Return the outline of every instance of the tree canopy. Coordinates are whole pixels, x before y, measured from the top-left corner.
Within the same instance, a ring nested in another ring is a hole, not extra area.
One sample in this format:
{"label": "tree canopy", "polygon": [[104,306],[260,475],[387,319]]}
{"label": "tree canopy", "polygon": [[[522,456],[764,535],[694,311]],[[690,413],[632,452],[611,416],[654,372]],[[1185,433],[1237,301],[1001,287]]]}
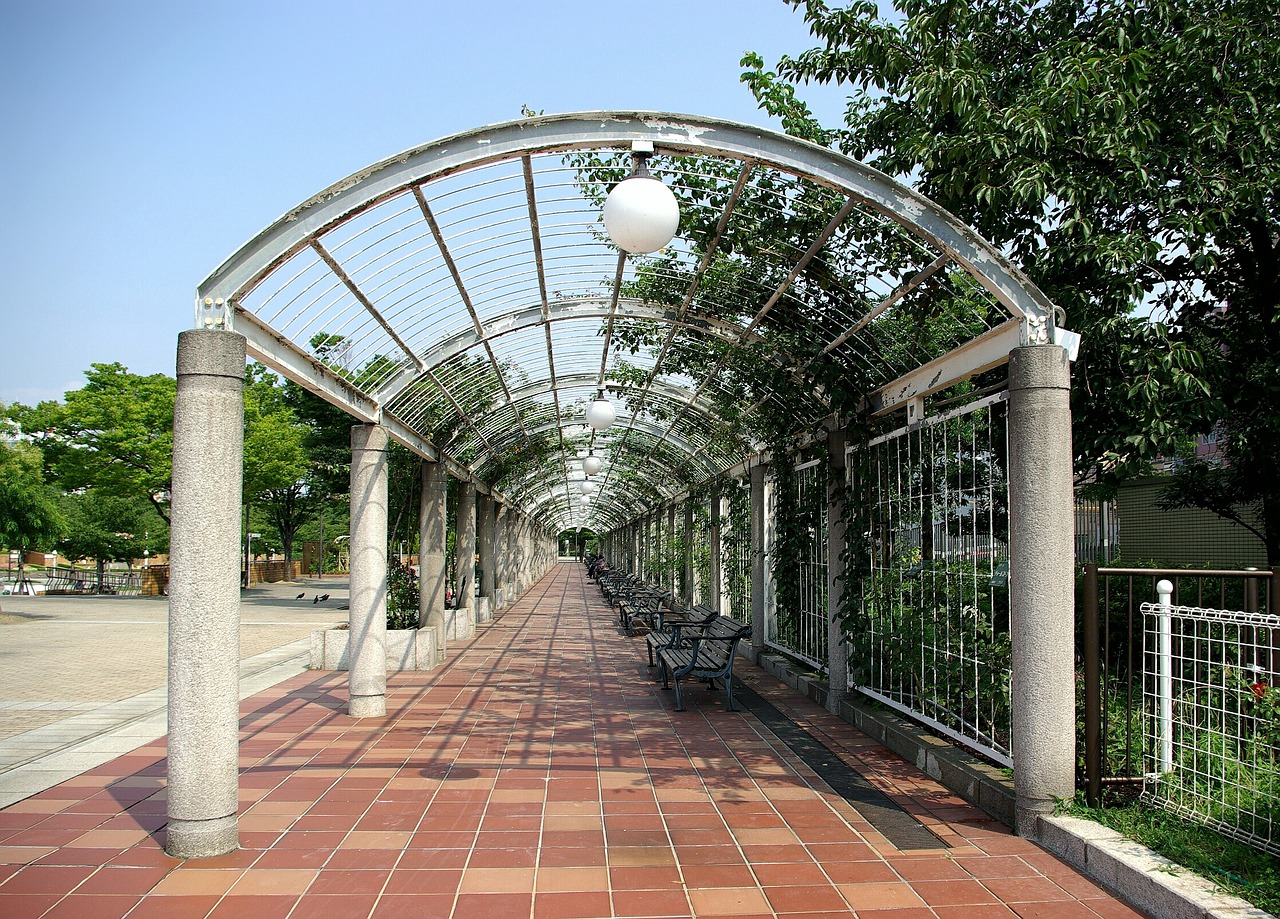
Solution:
{"label": "tree canopy", "polygon": [[35,448],[23,443],[8,444],[0,440],[0,539],[7,547],[20,551],[36,546],[49,547],[65,529],[65,521],[58,508],[55,494],[43,481],[40,452]]}
{"label": "tree canopy", "polygon": [[[1280,29],[1272,6],[1259,0],[901,0],[882,16],[875,3],[787,0],[802,11],[819,45],[768,70],[759,55],[747,54],[743,78],[764,110],[782,117],[788,132],[838,148],[914,185],[1005,250],[1066,314],[1067,326],[1084,334],[1073,397],[1078,473],[1106,483],[1147,468],[1156,456],[1189,462],[1192,439],[1220,425],[1225,463],[1202,471],[1183,499],[1199,504],[1209,481],[1217,503],[1255,503],[1261,508],[1270,559],[1280,563],[1280,420],[1273,409],[1280,399],[1280,208]],[[820,126],[800,97],[807,82],[838,83],[850,89],[845,125]]]}

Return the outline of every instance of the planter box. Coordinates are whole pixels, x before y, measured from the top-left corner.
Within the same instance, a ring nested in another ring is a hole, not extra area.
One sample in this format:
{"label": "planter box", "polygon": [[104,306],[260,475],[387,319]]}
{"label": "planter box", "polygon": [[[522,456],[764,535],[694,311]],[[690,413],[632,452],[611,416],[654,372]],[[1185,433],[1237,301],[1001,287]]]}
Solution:
{"label": "planter box", "polygon": [[[442,662],[435,627],[418,629],[388,630],[386,634],[386,658],[388,671],[432,670]],[[348,642],[350,632],[346,629],[312,630],[310,670],[349,670]]]}
{"label": "planter box", "polygon": [[470,607],[444,609],[446,638],[447,641],[466,641],[475,637],[476,629],[476,621],[475,614]]}

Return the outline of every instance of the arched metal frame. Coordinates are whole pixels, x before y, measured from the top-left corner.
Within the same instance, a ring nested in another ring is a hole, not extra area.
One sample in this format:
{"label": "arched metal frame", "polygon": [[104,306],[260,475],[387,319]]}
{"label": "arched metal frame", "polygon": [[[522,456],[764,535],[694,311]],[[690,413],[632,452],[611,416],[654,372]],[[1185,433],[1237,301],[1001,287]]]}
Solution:
{"label": "arched metal frame", "polygon": [[[291,210],[242,247],[197,288],[196,326],[230,328],[246,336],[250,355],[363,420],[384,424],[397,441],[528,512],[551,532],[578,527],[606,531],[677,490],[666,468],[673,453],[704,477],[729,469],[757,444],[724,447],[716,406],[724,366],[732,350],[763,344],[769,360],[802,381],[815,360],[831,357],[879,382],[865,393],[871,411],[887,411],[1006,361],[1010,348],[1051,340],[1054,308],[1002,255],[952,216],[885,175],[826,148],[758,128],[713,119],[656,113],[601,112],[531,118],[483,128],[411,149],[350,176]],[[599,198],[636,142],[654,145],[654,172],[671,184],[683,206],[682,234],[658,257],[625,257],[604,238],[598,216]],[[951,339],[909,351],[877,335],[887,321],[940,292],[973,308]],[[765,226],[802,228],[782,251],[756,255],[745,291],[719,284],[712,263]],[[602,387],[628,403],[613,431],[589,435],[581,422],[584,404]],[[585,448],[609,456],[598,497],[585,511],[576,500]],[[718,353],[699,380],[672,371],[672,353]],[[766,327],[789,309],[797,358],[774,348]],[[669,286],[675,293],[661,303],[636,297],[642,278],[651,290]],[[743,407],[747,413],[779,395],[762,383]],[[827,411],[817,390],[799,423],[812,422]],[[710,229],[695,242],[686,234],[698,221]]]}

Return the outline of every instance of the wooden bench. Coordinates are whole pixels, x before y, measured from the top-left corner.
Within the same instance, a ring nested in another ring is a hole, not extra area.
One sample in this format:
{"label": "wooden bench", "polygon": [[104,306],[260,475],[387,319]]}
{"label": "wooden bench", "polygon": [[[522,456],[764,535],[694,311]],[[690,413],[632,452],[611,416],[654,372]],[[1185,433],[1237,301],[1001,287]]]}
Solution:
{"label": "wooden bench", "polygon": [[682,632],[701,628],[709,623],[718,615],[715,610],[703,605],[695,605],[687,610],[661,611],[653,629],[645,636],[648,656],[648,667],[654,667],[657,663],[655,653],[669,647],[673,647],[679,644]]}
{"label": "wooden bench", "polygon": [[673,681],[676,695],[676,711],[685,711],[679,682],[687,676],[707,680],[709,687],[714,688],[714,681],[721,678],[724,682],[728,710],[735,711],[732,693],[732,670],[738,642],[751,635],[751,628],[725,616],[716,616],[699,629],[683,630],[679,644],[659,650],[659,663],[661,668],[664,688],[668,688],[668,677]]}
{"label": "wooden bench", "polygon": [[620,624],[626,634],[635,634],[635,630],[638,625],[643,626],[648,631],[653,631],[663,616],[670,601],[671,595],[650,587],[644,587],[634,591],[619,604]]}

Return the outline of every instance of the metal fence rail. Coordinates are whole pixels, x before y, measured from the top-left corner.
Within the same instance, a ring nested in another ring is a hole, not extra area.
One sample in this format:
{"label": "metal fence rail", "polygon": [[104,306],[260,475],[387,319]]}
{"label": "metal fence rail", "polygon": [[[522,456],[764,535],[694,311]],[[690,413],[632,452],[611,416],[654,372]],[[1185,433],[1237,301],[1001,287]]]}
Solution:
{"label": "metal fence rail", "polygon": [[1003,392],[872,440],[863,455],[851,450],[849,466],[852,493],[868,507],[866,576],[862,579],[861,626],[851,634],[850,686],[1005,764],[1010,765],[1009,669],[1010,661],[1007,543],[1007,411]]}
{"label": "metal fence rail", "polygon": [[1280,855],[1276,818],[1280,816],[1280,765],[1276,762],[1280,737],[1280,690],[1272,682],[1280,647],[1280,616],[1172,605],[1166,594],[1160,603],[1142,603],[1141,610],[1144,622],[1143,687],[1146,751],[1142,800],[1205,824],[1260,849]]}

